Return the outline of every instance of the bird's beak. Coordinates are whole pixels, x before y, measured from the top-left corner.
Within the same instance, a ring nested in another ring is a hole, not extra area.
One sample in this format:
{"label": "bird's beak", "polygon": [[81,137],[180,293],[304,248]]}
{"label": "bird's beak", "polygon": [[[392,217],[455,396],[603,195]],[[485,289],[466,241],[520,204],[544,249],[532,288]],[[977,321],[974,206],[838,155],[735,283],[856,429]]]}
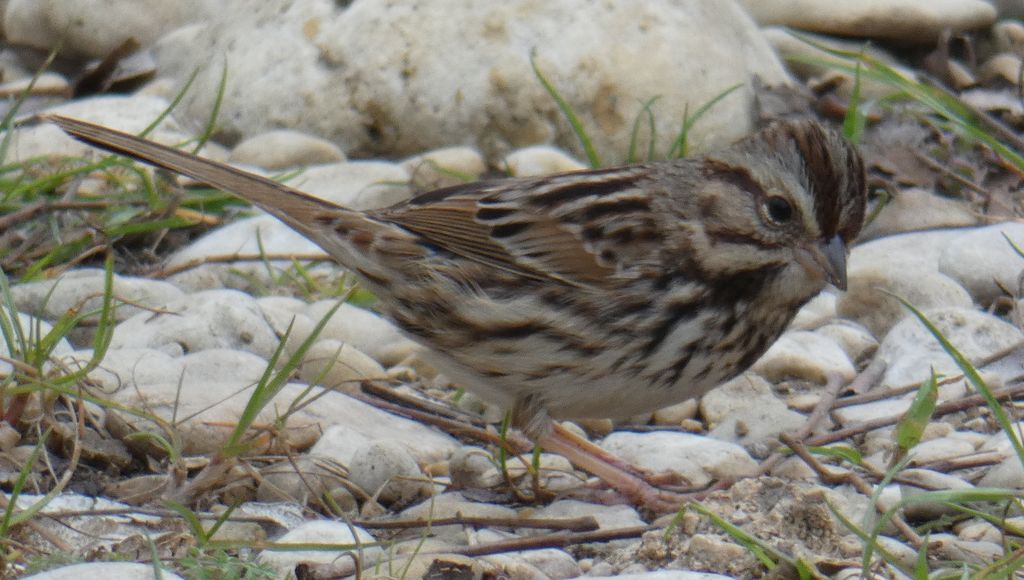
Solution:
{"label": "bird's beak", "polygon": [[823,276],[828,283],[841,290],[847,290],[846,263],[846,244],[838,235],[828,240],[804,247],[796,252],[797,261],[812,275]]}
{"label": "bird's beak", "polygon": [[847,287],[847,277],[846,266],[847,250],[845,242],[838,235],[813,248],[811,252],[814,260],[824,273],[827,281],[838,289],[846,291]]}

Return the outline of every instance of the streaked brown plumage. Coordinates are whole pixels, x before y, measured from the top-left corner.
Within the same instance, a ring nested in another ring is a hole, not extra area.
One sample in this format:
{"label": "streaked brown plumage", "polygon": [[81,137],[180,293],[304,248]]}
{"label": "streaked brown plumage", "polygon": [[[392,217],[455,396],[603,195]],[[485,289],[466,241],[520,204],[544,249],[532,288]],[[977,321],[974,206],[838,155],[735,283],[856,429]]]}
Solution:
{"label": "streaked brown plumage", "polygon": [[532,178],[473,183],[429,192],[397,206],[366,212],[344,209],[266,179],[125,134],[72,119],[48,117],[66,131],[86,142],[179,172],[245,198],[301,232],[358,275],[380,299],[381,309],[414,339],[431,348],[436,366],[481,397],[514,409],[519,422],[543,444],[551,435],[551,418],[624,417],[695,397],[745,370],[777,339],[800,307],[830,283],[845,286],[845,250],[861,230],[865,208],[864,173],[860,156],[840,135],[812,121],[780,122],[717,153],[698,158]]}

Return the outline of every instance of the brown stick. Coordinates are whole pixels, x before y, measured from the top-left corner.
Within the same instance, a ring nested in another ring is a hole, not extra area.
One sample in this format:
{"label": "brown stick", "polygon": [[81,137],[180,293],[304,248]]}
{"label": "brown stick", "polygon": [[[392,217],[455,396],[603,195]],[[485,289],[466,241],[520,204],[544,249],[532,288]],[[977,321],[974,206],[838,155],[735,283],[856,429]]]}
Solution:
{"label": "brown stick", "polygon": [[[824,445],[855,436],[879,428],[894,425],[903,415],[898,414],[893,416],[862,422],[833,432],[808,439],[803,444],[810,446],[817,446]],[[957,400],[944,402],[936,406],[933,416],[938,417],[981,405],[985,403],[984,399],[979,393]],[[1024,393],[1024,383],[1014,386],[994,391],[993,396],[998,400],[1005,400]]]}

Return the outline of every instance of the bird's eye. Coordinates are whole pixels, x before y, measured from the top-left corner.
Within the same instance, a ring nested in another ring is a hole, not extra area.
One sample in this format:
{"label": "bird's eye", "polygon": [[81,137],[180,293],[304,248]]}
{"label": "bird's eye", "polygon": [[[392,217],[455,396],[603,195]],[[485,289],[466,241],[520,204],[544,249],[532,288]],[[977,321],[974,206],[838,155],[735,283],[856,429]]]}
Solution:
{"label": "bird's eye", "polygon": [[767,216],[774,224],[781,225],[789,222],[793,215],[793,209],[790,203],[784,198],[780,196],[772,196],[767,199],[765,204]]}

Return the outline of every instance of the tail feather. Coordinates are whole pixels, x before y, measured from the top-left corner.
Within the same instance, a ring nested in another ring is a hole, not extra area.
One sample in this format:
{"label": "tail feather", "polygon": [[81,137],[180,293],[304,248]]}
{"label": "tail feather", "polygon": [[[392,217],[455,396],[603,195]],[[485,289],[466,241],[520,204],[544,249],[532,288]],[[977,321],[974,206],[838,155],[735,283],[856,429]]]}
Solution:
{"label": "tail feather", "polygon": [[54,115],[45,115],[41,119],[54,123],[67,133],[86,143],[114,153],[139,160],[185,175],[241,197],[305,233],[312,219],[325,210],[347,212],[351,211],[266,178],[259,176],[136,136],[77,119]]}
{"label": "tail feather", "polygon": [[[417,248],[412,236],[393,225],[374,220],[361,212],[345,208],[294,189],[269,179],[142,138],[81,120],[55,115],[43,115],[41,119],[55,124],[72,136],[88,144],[188,176],[243,198],[278,218],[322,247],[347,268],[364,271],[379,271],[382,256],[366,256],[372,251],[403,258],[416,253]],[[353,248],[353,238],[362,240],[360,250]],[[367,234],[379,243],[367,243]]]}

